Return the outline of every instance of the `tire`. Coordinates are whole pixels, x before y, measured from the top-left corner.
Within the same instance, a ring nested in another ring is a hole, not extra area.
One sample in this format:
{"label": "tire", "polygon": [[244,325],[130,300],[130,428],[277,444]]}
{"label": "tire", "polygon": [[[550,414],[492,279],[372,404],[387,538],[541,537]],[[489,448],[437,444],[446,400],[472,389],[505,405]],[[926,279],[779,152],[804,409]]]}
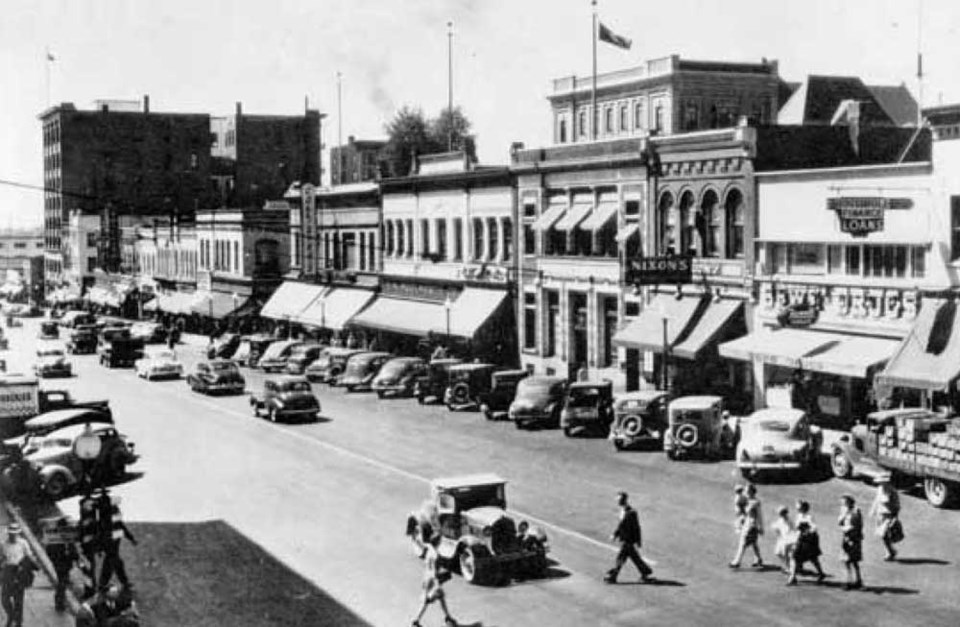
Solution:
{"label": "tire", "polygon": [[642,425],[640,418],[633,416],[628,416],[623,421],[620,427],[624,434],[630,437],[636,437],[641,433]]}
{"label": "tire", "polygon": [[450,394],[451,402],[458,405],[467,405],[470,401],[469,395],[470,391],[469,385],[464,382],[460,382],[453,387]]}
{"label": "tire", "polygon": [[955,499],[957,490],[955,485],[950,482],[934,477],[928,477],[924,479],[924,492],[927,499],[930,504],[937,508],[943,508],[951,504]]}
{"label": "tire", "polygon": [[55,500],[63,496],[66,492],[69,485],[68,478],[63,473],[57,472],[50,476],[45,482],[45,490],[48,495]]}
{"label": "tire", "polygon": [[836,478],[848,478],[852,476],[852,465],[848,457],[842,450],[837,449],[831,454],[830,461],[831,471]]}
{"label": "tire", "polygon": [[675,434],[675,439],[682,448],[693,448],[699,441],[699,433],[696,426],[688,423],[679,426]]}
{"label": "tire", "polygon": [[418,394],[416,397],[418,404],[422,405],[425,404],[425,396]]}
{"label": "tire", "polygon": [[671,449],[671,450],[664,451],[668,459],[672,461],[676,461],[677,459],[677,454],[675,450]]}
{"label": "tire", "polygon": [[377,394],[378,399],[382,399],[381,400],[385,398],[385,393],[383,390],[379,390],[378,389]]}
{"label": "tire", "polygon": [[466,582],[477,585],[482,585],[490,581],[491,574],[489,566],[484,566],[482,560],[486,555],[486,551],[481,547],[467,547],[460,552],[459,559],[460,572]]}
{"label": "tire", "polygon": [[614,447],[616,451],[623,451],[625,448],[623,441],[619,439],[616,439],[612,442],[614,443]]}
{"label": "tire", "polygon": [[567,438],[573,437],[573,432],[572,428],[568,427],[564,427],[563,429],[563,433],[565,437],[569,437]]}

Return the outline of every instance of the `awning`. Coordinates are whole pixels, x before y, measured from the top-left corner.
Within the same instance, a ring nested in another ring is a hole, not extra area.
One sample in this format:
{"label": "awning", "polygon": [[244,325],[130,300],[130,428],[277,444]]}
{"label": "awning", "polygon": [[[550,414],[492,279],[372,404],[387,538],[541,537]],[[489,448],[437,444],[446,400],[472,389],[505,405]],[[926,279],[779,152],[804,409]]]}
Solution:
{"label": "awning", "polygon": [[934,391],[946,390],[960,372],[960,323],[956,302],[939,299],[924,299],[920,311],[912,329],[892,356],[883,372],[877,374],[876,383],[884,387],[906,387]]}
{"label": "awning", "polygon": [[629,223],[618,231],[616,235],[616,241],[620,243],[626,242],[631,237],[639,232],[639,223]]}
{"label": "awning", "polygon": [[563,215],[566,210],[566,205],[557,204],[550,207],[540,215],[540,217],[532,224],[532,228],[537,231],[545,231],[551,228]]}
{"label": "awning", "polygon": [[581,229],[587,231],[596,231],[601,229],[617,216],[618,203],[606,202],[598,205],[591,215],[584,220],[580,226]]}
{"label": "awning", "polygon": [[657,294],[651,303],[642,310],[639,316],[614,335],[612,343],[630,348],[653,351],[662,350],[664,341],[664,327],[663,318],[667,317],[667,342],[671,347],[687,328],[701,303],[701,298],[688,297],[677,300],[673,294]]}
{"label": "awning", "polygon": [[578,227],[587,217],[593,209],[593,204],[580,204],[574,206],[555,224],[553,228],[560,231],[570,231]]}
{"label": "awning", "polygon": [[866,378],[874,369],[888,361],[900,345],[898,341],[889,339],[853,336],[842,340],[837,344],[800,359],[801,366],[805,370],[832,374],[849,377]]}
{"label": "awning", "polygon": [[425,337],[438,328],[445,328],[446,314],[443,304],[380,296],[369,307],[352,318],[351,324],[376,329],[409,335]]}
{"label": "awning", "polygon": [[197,295],[191,303],[191,311],[202,316],[211,317],[215,319],[220,319],[228,317],[241,307],[246,299],[238,297],[234,299],[232,294],[220,292],[204,292]]}
{"label": "awning", "polygon": [[328,288],[321,286],[289,281],[285,281],[277,289],[263,307],[260,314],[263,317],[279,320],[290,320],[299,322],[298,317],[308,306]]}
{"label": "awning", "polygon": [[167,293],[161,293],[153,300],[145,304],[144,309],[151,310],[158,310],[171,314],[187,314],[191,313],[191,306],[196,296],[195,293],[179,292],[171,292]]}
{"label": "awning", "polygon": [[679,357],[692,360],[697,359],[697,354],[712,342],[723,329],[738,313],[742,306],[742,301],[736,300],[722,300],[718,302],[711,302],[697,321],[689,335],[673,349],[672,353]]}
{"label": "awning", "polygon": [[[451,307],[450,316],[450,335],[472,339],[487,320],[489,320],[507,297],[507,291],[501,290],[470,288],[466,288],[461,293]],[[437,333],[446,334],[446,327],[444,323],[444,327],[432,329]]]}
{"label": "awning", "polygon": [[758,359],[765,363],[797,369],[802,368],[801,361],[803,357],[828,350],[842,341],[844,336],[813,331],[792,329],[764,329],[719,346],[719,354],[727,358],[748,361]]}
{"label": "awning", "polygon": [[333,289],[316,299],[296,317],[299,323],[306,324],[336,330],[340,330],[361,310],[374,298],[374,293],[368,290],[338,287]]}

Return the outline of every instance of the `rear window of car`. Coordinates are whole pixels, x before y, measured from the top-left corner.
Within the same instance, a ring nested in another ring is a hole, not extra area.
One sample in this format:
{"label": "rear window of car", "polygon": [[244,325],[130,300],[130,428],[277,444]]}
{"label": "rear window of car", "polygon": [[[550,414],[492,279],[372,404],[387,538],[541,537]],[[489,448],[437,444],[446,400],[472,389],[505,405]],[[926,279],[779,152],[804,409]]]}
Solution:
{"label": "rear window of car", "polygon": [[584,407],[592,407],[596,405],[600,397],[599,391],[592,389],[585,389],[581,390],[575,389],[569,392],[568,406],[573,408]]}
{"label": "rear window of car", "polygon": [[763,431],[771,432],[786,433],[790,432],[791,428],[791,423],[787,421],[777,420],[766,420],[768,421],[763,421],[758,424],[758,428]]}
{"label": "rear window of car", "polygon": [[294,382],[287,383],[282,387],[283,391],[294,392],[310,392],[311,388],[309,383],[304,381]]}

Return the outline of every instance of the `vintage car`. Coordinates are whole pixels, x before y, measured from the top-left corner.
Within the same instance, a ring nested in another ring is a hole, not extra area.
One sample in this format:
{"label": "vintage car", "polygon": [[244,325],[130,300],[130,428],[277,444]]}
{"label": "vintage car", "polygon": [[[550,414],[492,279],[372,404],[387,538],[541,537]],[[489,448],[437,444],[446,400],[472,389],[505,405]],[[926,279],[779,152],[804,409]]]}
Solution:
{"label": "vintage car", "polygon": [[141,340],[146,344],[165,342],[167,337],[167,331],[161,324],[154,322],[137,322],[130,326],[130,337]]}
{"label": "vintage car", "polygon": [[494,364],[484,363],[465,363],[451,366],[448,370],[448,381],[443,397],[443,401],[450,411],[472,408],[479,409],[479,395],[490,391],[492,382],[492,374],[498,368]]}
{"label": "vintage car", "polygon": [[315,361],[320,355],[325,346],[317,342],[308,342],[296,347],[290,354],[286,362],[285,371],[290,374],[304,374],[307,367]]}
{"label": "vintage car", "polygon": [[241,341],[241,336],[236,333],[224,333],[214,339],[212,344],[208,347],[207,354],[207,359],[228,359],[233,357],[239,346]]}
{"label": "vintage car", "polygon": [[565,436],[569,437],[581,434],[608,435],[614,416],[613,405],[612,382],[607,381],[601,382],[575,382],[568,386],[560,418],[560,426]]}
{"label": "vintage car", "polygon": [[255,334],[253,335],[243,336],[232,358],[239,366],[256,367],[262,355],[272,343],[278,341],[274,337],[264,334]]}
{"label": "vintage car", "polygon": [[566,380],[560,377],[535,375],[521,380],[518,384],[515,397],[508,410],[508,418],[513,421],[517,429],[549,427],[558,427],[567,384]]}
{"label": "vintage car", "polygon": [[297,347],[301,346],[304,342],[299,340],[280,340],[270,344],[262,354],[257,365],[265,372],[279,372],[284,370],[286,366],[287,360],[291,354]]}
{"label": "vintage car", "polygon": [[[108,344],[116,340],[127,340],[131,339],[130,327],[111,325],[99,328],[98,334],[98,345],[104,345]],[[136,340],[142,346],[143,340]]]}
{"label": "vintage car", "polygon": [[34,366],[34,371],[37,377],[41,378],[54,377],[71,377],[73,373],[71,363],[67,361],[64,349],[58,346],[51,346],[38,349],[36,353],[37,357],[37,362]]}
{"label": "vintage car", "polygon": [[741,436],[736,448],[735,459],[738,468],[746,480],[754,480],[766,472],[809,470],[815,468],[821,460],[822,434],[819,427],[812,425],[806,413],[802,409],[784,408],[767,408],[755,412],[741,422]]}
{"label": "vintage car", "polygon": [[118,338],[102,344],[98,347],[99,363],[109,368],[122,367],[132,367],[136,361],[144,357],[143,345],[142,341],[128,338]]}
{"label": "vintage car", "polygon": [[59,339],[59,327],[57,322],[52,320],[46,320],[41,323],[38,336],[40,340]]}
{"label": "vintage car", "polygon": [[395,357],[384,363],[371,383],[371,388],[376,392],[379,398],[383,398],[388,395],[399,396],[412,396],[417,379],[427,371],[427,364],[423,359],[416,357]]}
{"label": "vintage car", "polygon": [[616,396],[613,405],[615,417],[611,428],[610,437],[616,450],[622,450],[650,443],[656,444],[658,448],[662,448],[663,437],[668,425],[667,408],[670,397],[668,392],[657,390],[643,390],[624,393]]}
{"label": "vintage car", "polygon": [[320,411],[320,405],[311,388],[309,381],[305,377],[289,375],[285,376],[266,378],[260,394],[251,394],[250,402],[254,416],[259,417],[265,413],[271,422],[285,421],[290,419],[307,420],[315,420]]}
{"label": "vintage car", "polygon": [[705,395],[680,397],[671,401],[668,407],[668,425],[664,437],[663,447],[668,458],[672,460],[697,455],[711,459],[717,459],[734,450],[738,434],[738,427],[724,407],[723,399],[718,396]]}
{"label": "vintage car", "polygon": [[506,511],[505,480],[493,474],[480,474],[433,480],[431,484],[431,495],[418,510],[407,516],[406,533],[413,544],[416,554],[423,556],[423,542],[435,533],[441,535],[437,551],[441,561],[456,567],[467,582],[480,585],[501,583],[515,577],[535,577],[544,575],[548,566],[547,555],[549,548],[546,535],[543,530],[524,521],[517,523]]}
{"label": "vintage car", "polygon": [[75,328],[84,325],[94,325],[96,322],[96,317],[94,314],[77,310],[65,312],[59,320],[59,325],[68,328]]}
{"label": "vintage car", "polygon": [[204,362],[198,362],[186,378],[186,382],[192,391],[207,394],[221,393],[226,394],[240,394],[244,392],[245,386],[245,381],[238,367],[233,361],[225,359],[216,359]]}
{"label": "vintage car", "polygon": [[350,356],[363,351],[356,349],[352,349],[341,347],[328,347],[322,351],[318,358],[305,369],[305,375],[309,381],[335,384],[340,375],[343,371]]}
{"label": "vintage car", "polygon": [[108,408],[104,410],[93,408],[72,408],[47,411],[24,422],[24,433],[19,436],[5,440],[3,444],[23,447],[30,438],[42,436],[62,428],[89,423],[113,424],[112,412]]}
{"label": "vintage car", "polygon": [[493,420],[500,417],[505,417],[515,396],[518,383],[530,375],[528,370],[504,370],[492,373],[491,390],[479,394],[478,399],[481,411],[488,420]]}
{"label": "vintage car", "polygon": [[349,392],[370,390],[372,382],[382,366],[394,356],[389,353],[372,351],[370,352],[359,352],[349,357],[346,362],[344,370],[337,381],[337,385],[344,387]]}
{"label": "vintage car", "polygon": [[79,486],[84,473],[84,462],[74,453],[74,445],[78,437],[88,429],[101,440],[100,451],[96,459],[88,463],[89,472],[96,485],[107,486],[115,484],[127,477],[127,467],[136,462],[139,457],[134,451],[134,445],[111,424],[103,423],[85,423],[68,426],[30,439],[23,449],[23,455],[39,472],[46,495],[54,499],[62,498]]}
{"label": "vintage car", "polygon": [[137,376],[148,380],[168,378],[179,379],[183,373],[183,367],[174,350],[163,348],[147,352],[143,358],[136,361],[134,365]]}
{"label": "vintage car", "polygon": [[427,365],[426,372],[417,379],[414,386],[414,395],[420,404],[424,404],[428,399],[432,398],[441,403],[449,380],[448,372],[451,367],[463,363],[460,358],[442,358],[431,360]]}
{"label": "vintage car", "polygon": [[66,351],[71,354],[92,354],[96,353],[98,344],[98,336],[96,327],[89,325],[81,325],[73,329],[65,343]]}

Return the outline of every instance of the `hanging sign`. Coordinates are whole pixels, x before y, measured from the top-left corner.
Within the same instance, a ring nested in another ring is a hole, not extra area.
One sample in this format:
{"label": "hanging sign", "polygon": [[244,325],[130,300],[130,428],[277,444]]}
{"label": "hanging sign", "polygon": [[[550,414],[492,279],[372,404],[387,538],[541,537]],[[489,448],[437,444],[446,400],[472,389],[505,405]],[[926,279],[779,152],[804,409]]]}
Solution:
{"label": "hanging sign", "polygon": [[639,285],[674,284],[687,284],[692,282],[692,257],[685,255],[669,255],[654,257],[640,257],[628,260],[625,272],[625,283]]}
{"label": "hanging sign", "polygon": [[827,208],[837,213],[841,232],[849,233],[856,237],[864,237],[870,233],[884,231],[884,216],[886,210],[893,210],[912,209],[914,200],[907,198],[869,197],[859,196],[842,196],[827,199]]}

